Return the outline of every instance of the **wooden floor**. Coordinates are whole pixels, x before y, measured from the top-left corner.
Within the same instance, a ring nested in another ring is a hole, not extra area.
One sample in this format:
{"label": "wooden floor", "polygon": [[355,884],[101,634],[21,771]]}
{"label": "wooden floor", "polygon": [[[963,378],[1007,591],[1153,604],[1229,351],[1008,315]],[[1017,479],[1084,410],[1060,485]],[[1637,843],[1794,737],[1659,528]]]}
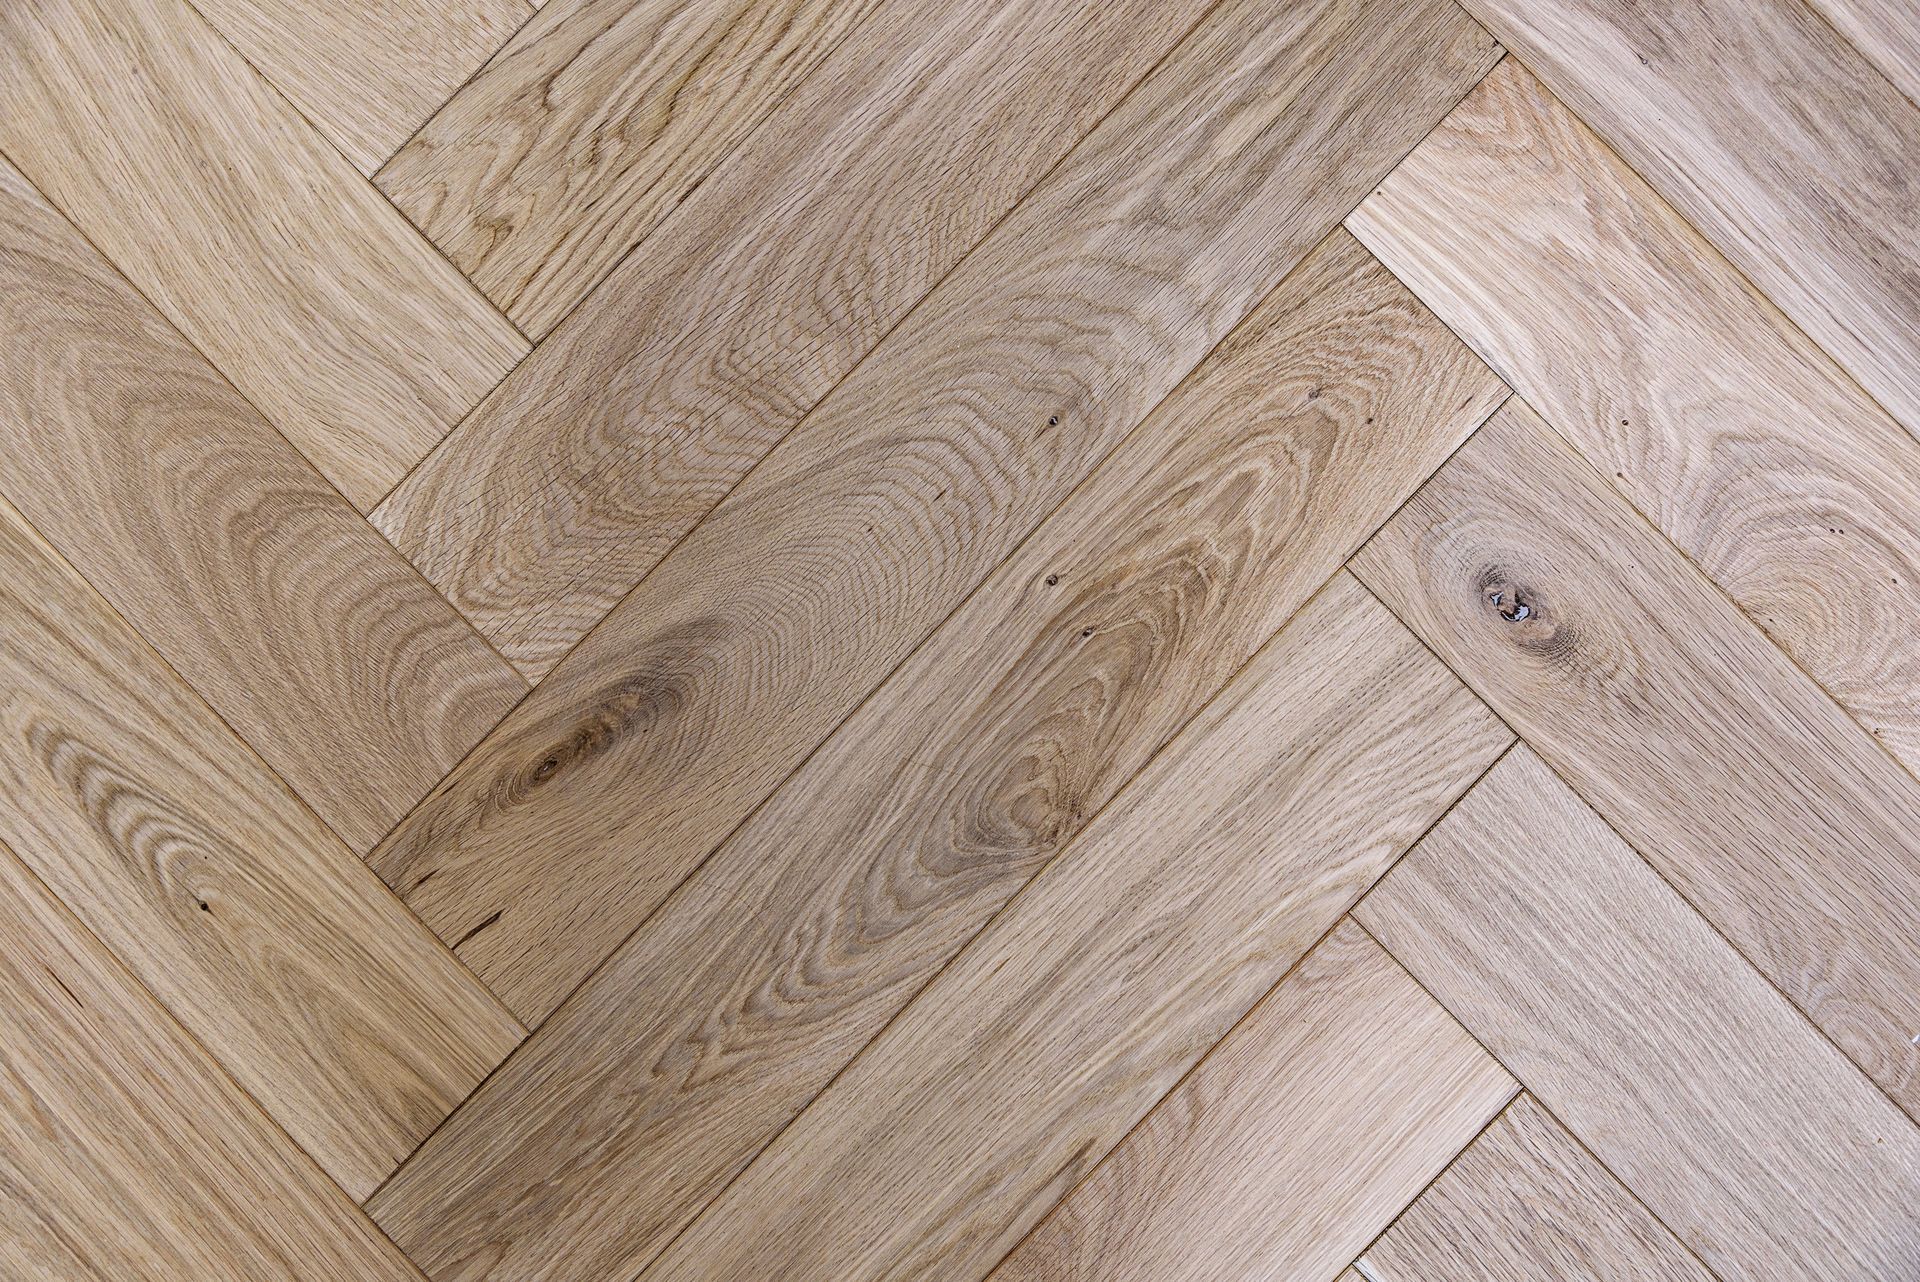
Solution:
{"label": "wooden floor", "polygon": [[1920,9],[1892,0],[671,0],[39,0],[0,12],[0,1279],[158,1280],[1265,1282],[1920,1279]]}

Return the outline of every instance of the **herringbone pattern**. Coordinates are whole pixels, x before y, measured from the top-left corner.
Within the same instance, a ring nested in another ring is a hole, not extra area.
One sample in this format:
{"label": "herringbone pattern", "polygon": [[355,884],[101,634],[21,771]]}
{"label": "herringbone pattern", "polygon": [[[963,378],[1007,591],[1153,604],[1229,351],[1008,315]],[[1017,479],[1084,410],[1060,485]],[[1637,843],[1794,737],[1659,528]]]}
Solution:
{"label": "herringbone pattern", "polygon": [[303,5],[287,0],[45,0],[0,11],[0,1277],[108,1282],[288,1279],[1496,1282],[1920,1278],[1920,19],[1887,0],[1464,0],[575,0]]}

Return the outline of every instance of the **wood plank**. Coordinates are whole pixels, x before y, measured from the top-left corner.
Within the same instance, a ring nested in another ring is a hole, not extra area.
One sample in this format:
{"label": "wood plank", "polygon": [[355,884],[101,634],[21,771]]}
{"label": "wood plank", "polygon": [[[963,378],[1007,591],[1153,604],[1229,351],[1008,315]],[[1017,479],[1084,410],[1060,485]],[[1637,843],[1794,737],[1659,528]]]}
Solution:
{"label": "wood plank", "polygon": [[292,0],[192,0],[199,12],[364,174],[371,175],[470,77],[498,51],[533,12],[523,0],[384,0],[346,5],[310,4]]}
{"label": "wood plank", "polygon": [[976,1279],[987,1272],[1305,952],[1510,741],[1507,731],[1344,573],[1289,625],[708,1209],[643,1275],[650,1282],[687,1278],[863,1279],[885,1277]]}
{"label": "wood plank", "polygon": [[1920,154],[1920,110],[1801,0],[1714,0],[1682,5],[1645,5],[1633,0],[1465,0],[1467,8],[1908,428],[1920,435],[1920,195],[1909,158]]}
{"label": "wood plank", "polygon": [[0,839],[11,846],[293,1137],[353,1196],[366,1195],[516,1043],[521,1032],[507,1014],[316,818],[298,802],[13,510],[0,504],[0,761]]}
{"label": "wood plank", "polygon": [[533,338],[543,337],[703,182],[880,1],[855,0],[558,0],[525,26],[492,64],[457,93],[378,173],[378,185],[488,297]]}
{"label": "wood plank", "polygon": [[649,1258],[757,1153],[1266,640],[1504,396],[1504,388],[1344,232],[1335,232],[831,738],[368,1205],[424,1268],[453,1271],[480,1256],[501,1276],[610,1277]]}
{"label": "wood plank", "polygon": [[1213,347],[1464,92],[1493,56],[1489,41],[1444,0],[1400,4],[1339,0],[1282,8],[1238,0],[1222,8],[970,259],[437,789],[373,856],[382,874],[526,1021],[537,1022],[652,911]]}
{"label": "wood plank", "polygon": [[1808,0],[1811,4],[1887,77],[1911,99],[1920,103],[1920,18],[1907,0]]}
{"label": "wood plank", "polygon": [[0,149],[349,499],[364,510],[386,492],[527,350],[527,343],[369,184],[181,0],[55,0],[48,4],[0,6]]}
{"label": "wood plank", "polygon": [[525,692],[522,680],[260,416],[4,160],[0,160],[0,400],[0,489],[177,670],[351,846],[364,855]]}
{"label": "wood plank", "polygon": [[1911,1113],[1920,1101],[1920,926],[1911,909],[1920,888],[1920,786],[1516,399],[1510,401],[1351,563],[1358,575],[1793,1000]]}
{"label": "wood plank", "polygon": [[1348,220],[1354,231],[1455,328],[1754,619],[1911,768],[1920,769],[1920,654],[1912,624],[1920,615],[1920,446],[1523,69],[1510,59],[1488,77]]}
{"label": "wood plank", "polygon": [[1359,927],[1345,919],[1140,1124],[992,1275],[996,1282],[1210,1282],[1230,1278],[1325,1278],[1364,1247],[1497,1115],[1517,1089],[1511,1077]]}
{"label": "wood plank", "polygon": [[8,850],[0,847],[0,1076],[0,1268],[9,1278],[103,1282],[156,1279],[250,1282],[322,1278],[419,1279],[417,1271],[242,1092]]}
{"label": "wood plank", "polygon": [[1920,1131],[1526,748],[1511,753],[1360,906],[1361,922],[1723,1279],[1910,1279],[1920,1270]]}

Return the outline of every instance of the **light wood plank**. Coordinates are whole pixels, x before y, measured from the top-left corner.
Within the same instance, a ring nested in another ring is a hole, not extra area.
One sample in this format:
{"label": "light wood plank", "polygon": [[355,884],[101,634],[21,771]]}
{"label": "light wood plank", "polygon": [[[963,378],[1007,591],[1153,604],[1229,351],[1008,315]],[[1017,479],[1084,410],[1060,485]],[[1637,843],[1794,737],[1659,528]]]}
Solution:
{"label": "light wood plank", "polygon": [[1335,232],[821,748],[369,1205],[383,1225],[427,1269],[454,1271],[481,1257],[501,1276],[616,1277],[663,1246],[1151,756],[1505,395],[1505,389],[1344,232]]}
{"label": "light wood plank", "polygon": [[462,84],[497,52],[534,11],[522,0],[361,0],[353,4],[306,3],[301,0],[191,0],[199,11],[314,124],[362,174],[373,174]]}
{"label": "light wood plank", "polygon": [[979,1279],[1078,1182],[1508,744],[1507,731],[1343,573],[1025,890],[643,1275],[646,1280],[770,1277],[847,1282],[873,1278]]}
{"label": "light wood plank", "polygon": [[1360,1259],[1372,1282],[1712,1282],[1712,1274],[1530,1095],[1522,1095]]}
{"label": "light wood plank", "polygon": [[316,818],[294,798],[10,507],[0,506],[0,828],[0,836],[350,1194],[363,1198],[516,1043],[521,1032],[507,1014]]}
{"label": "light wood plank", "polygon": [[1920,891],[1920,786],[1516,399],[1510,401],[1351,563],[1360,576],[1738,946],[1911,1113],[1920,1102],[1920,923],[1911,909]]}
{"label": "light wood plank", "polygon": [[1920,103],[1920,15],[1908,0],[1808,0],[1811,4],[1913,101]]}
{"label": "light wood plank", "polygon": [[991,1276],[998,1282],[1218,1282],[1222,1279],[1325,1278],[1373,1239],[1507,1103],[1517,1089],[1511,1077],[1359,927],[1346,919],[1197,1066]]}
{"label": "light wood plank", "polygon": [[52,0],[44,4],[0,6],[0,150],[358,507],[370,507],[526,352],[526,341],[323,139],[181,0]]}
{"label": "light wood plank", "polygon": [[1514,61],[1508,60],[1485,81],[1348,220],[1355,231],[1747,612],[1911,768],[1920,769],[1920,649],[1912,625],[1920,616],[1920,446]]}
{"label": "light wood plank", "polygon": [[702,183],[854,27],[880,6],[877,0],[561,0],[542,9],[490,66],[458,92],[378,174],[378,185],[529,336],[543,337]]}
{"label": "light wood plank", "polygon": [[456,770],[374,856],[381,873],[525,1020],[539,1021],[995,567],[1463,93],[1493,56],[1489,41],[1445,0],[1400,4],[1339,0],[1282,8],[1240,0],[1222,8],[974,255]]}
{"label": "light wood plank", "polygon": [[1920,190],[1910,158],[1920,154],[1920,111],[1802,0],[1699,0],[1688,4],[1648,5],[1632,0],[1466,0],[1466,6],[1810,335],[1821,344],[1911,431],[1920,434]]}
{"label": "light wood plank", "polygon": [[208,1058],[13,855],[0,847],[0,1142],[0,1273],[23,1282],[124,1282],[193,1279],[197,1282],[333,1279],[419,1279],[417,1271]]}
{"label": "light wood plank", "polygon": [[526,689],[519,677],[9,165],[0,165],[0,489],[182,675],[352,847],[364,854],[493,726]]}
{"label": "light wood plank", "polygon": [[1727,1282],[1739,1279],[1910,1279],[1920,1270],[1920,1132],[1529,750],[1511,753],[1357,910],[1362,923]]}

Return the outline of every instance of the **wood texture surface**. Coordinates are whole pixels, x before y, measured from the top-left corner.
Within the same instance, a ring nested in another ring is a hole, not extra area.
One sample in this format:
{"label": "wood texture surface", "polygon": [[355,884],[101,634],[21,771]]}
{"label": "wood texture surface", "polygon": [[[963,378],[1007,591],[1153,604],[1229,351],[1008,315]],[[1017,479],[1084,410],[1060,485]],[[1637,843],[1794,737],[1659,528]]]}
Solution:
{"label": "wood texture surface", "polygon": [[0,9],[0,149],[350,500],[364,510],[375,502],[527,351],[527,342],[182,0],[54,0]]}
{"label": "wood texture surface", "polygon": [[1512,1078],[1360,928],[1345,919],[1129,1135],[992,1275],[996,1282],[1212,1282],[1227,1278],[1327,1278],[1376,1236],[1508,1102],[1516,1088]]}
{"label": "wood texture surface", "polygon": [[482,291],[530,336],[542,338],[713,171],[880,0],[559,0],[520,30],[498,59],[462,89],[379,173],[379,185]]}
{"label": "wood texture surface", "polygon": [[1359,907],[1361,922],[1727,1282],[1737,1279],[1906,1279],[1920,1269],[1920,1131],[1527,749],[1511,753]]}
{"label": "wood texture surface", "polygon": [[1912,100],[1920,103],[1920,15],[1903,0],[1809,0],[1815,10],[1820,13]]}
{"label": "wood texture surface", "polygon": [[12,168],[0,160],[0,483],[4,494],[348,843],[363,855],[491,728],[526,688],[515,672],[378,535]]}
{"label": "wood texture surface", "polygon": [[1347,576],[1341,575],[1013,902],[643,1275],[647,1280],[771,1276],[844,1282],[883,1277],[979,1278],[989,1270],[1330,927],[1368,884],[1458,796],[1510,740],[1504,728]]}
{"label": "wood texture surface", "polygon": [[816,753],[371,1203],[379,1221],[427,1267],[454,1270],[485,1257],[496,1275],[603,1276],[651,1255],[826,1084],[1037,869],[1058,851],[1496,405],[1506,390],[1344,232],[1333,233],[1149,419]]}

